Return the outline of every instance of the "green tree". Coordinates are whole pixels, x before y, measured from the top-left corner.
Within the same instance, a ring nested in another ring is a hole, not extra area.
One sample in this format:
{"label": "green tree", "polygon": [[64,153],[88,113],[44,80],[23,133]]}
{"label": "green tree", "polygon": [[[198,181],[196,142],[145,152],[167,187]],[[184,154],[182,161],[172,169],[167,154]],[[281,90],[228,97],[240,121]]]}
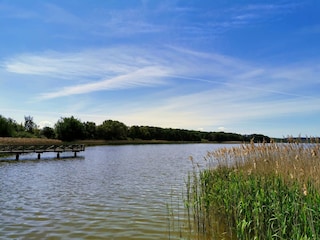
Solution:
{"label": "green tree", "polygon": [[140,128],[139,126],[131,126],[128,130],[128,137],[132,138],[133,139],[141,139],[141,135]]}
{"label": "green tree", "polygon": [[24,132],[25,130],[25,129],[22,123],[19,124],[14,120],[10,118],[8,118],[9,123],[10,123],[14,130],[14,134],[21,132]]}
{"label": "green tree", "polygon": [[23,117],[25,118],[25,122],[24,127],[25,127],[25,131],[29,133],[35,133],[33,132],[37,129],[37,125],[34,123],[33,118],[34,117],[28,116]]}
{"label": "green tree", "polygon": [[55,138],[55,132],[53,128],[49,127],[45,127],[41,130],[40,134],[44,136],[49,139],[51,139]]}
{"label": "green tree", "polygon": [[128,127],[123,123],[118,121],[110,120],[105,120],[102,124],[98,126],[97,131],[98,136],[103,139],[110,140],[114,139],[117,140],[122,140],[127,139]]}
{"label": "green tree", "polygon": [[150,131],[150,129],[151,127],[146,126],[142,126],[141,128],[140,126],[141,139],[146,140],[151,140],[152,138]]}
{"label": "green tree", "polygon": [[84,138],[87,139],[95,139],[97,136],[97,128],[95,123],[93,122],[85,122],[84,124],[83,122],[84,128]]}
{"label": "green tree", "polygon": [[259,143],[266,141],[264,142],[270,142],[270,137],[260,134],[250,134],[252,135],[247,135],[246,138],[247,141],[253,140],[254,142]]}
{"label": "green tree", "polygon": [[72,116],[68,118],[61,118],[55,125],[55,130],[57,134],[58,139],[65,141],[71,141],[84,138],[84,127],[83,123],[79,120]]}
{"label": "green tree", "polygon": [[10,137],[12,136],[14,132],[14,128],[10,121],[6,118],[0,115],[0,137]]}

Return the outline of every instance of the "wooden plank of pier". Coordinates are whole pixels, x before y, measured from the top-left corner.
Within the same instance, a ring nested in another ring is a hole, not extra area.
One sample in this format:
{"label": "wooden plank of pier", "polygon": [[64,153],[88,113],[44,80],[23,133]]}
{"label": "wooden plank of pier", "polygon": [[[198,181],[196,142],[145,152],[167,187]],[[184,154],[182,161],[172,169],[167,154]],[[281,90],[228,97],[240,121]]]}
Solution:
{"label": "wooden plank of pier", "polygon": [[22,154],[33,153],[37,153],[38,155],[38,159],[40,159],[40,154],[48,152],[53,152],[57,153],[57,158],[61,157],[60,156],[60,153],[67,152],[72,152],[74,153],[74,157],[76,157],[77,153],[83,151],[85,151],[85,145],[81,144],[63,144],[61,145],[0,145],[0,154],[15,154],[17,160],[19,159],[19,155]]}

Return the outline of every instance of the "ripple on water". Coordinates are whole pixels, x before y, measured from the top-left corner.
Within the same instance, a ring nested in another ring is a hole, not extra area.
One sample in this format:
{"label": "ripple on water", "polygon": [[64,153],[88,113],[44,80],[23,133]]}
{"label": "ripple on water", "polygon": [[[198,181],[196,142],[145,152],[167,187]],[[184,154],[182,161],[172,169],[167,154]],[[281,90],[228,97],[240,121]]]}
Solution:
{"label": "ripple on water", "polygon": [[[81,158],[46,160],[42,161],[22,160],[0,165],[0,228],[1,236],[6,239],[150,239],[168,239],[169,229],[167,204],[173,204],[176,211],[180,211],[182,207],[181,196],[187,173],[193,168],[189,162],[189,156],[197,153],[201,159],[214,145],[205,144],[189,145],[152,145],[130,146],[111,146],[89,147]],[[171,239],[178,238],[179,228],[174,232],[170,226]]]}

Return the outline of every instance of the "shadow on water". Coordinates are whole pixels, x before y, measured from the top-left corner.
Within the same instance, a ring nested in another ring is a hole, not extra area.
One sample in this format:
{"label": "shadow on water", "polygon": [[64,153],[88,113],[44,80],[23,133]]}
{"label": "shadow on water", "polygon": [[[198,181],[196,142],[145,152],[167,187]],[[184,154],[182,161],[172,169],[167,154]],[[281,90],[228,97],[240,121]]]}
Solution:
{"label": "shadow on water", "polygon": [[13,164],[16,163],[36,163],[45,162],[64,161],[70,161],[85,160],[85,157],[83,156],[71,157],[73,156],[60,156],[59,158],[53,157],[43,157],[40,159],[39,159],[36,157],[28,156],[17,160],[14,158],[6,157],[0,158],[0,164],[5,163]]}

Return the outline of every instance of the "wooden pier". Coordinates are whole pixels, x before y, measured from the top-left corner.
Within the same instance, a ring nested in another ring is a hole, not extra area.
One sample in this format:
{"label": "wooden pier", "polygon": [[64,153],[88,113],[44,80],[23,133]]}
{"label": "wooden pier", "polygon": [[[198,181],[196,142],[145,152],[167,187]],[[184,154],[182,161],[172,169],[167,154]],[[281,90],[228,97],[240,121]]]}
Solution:
{"label": "wooden pier", "polygon": [[0,145],[0,154],[12,154],[16,155],[16,160],[19,160],[19,156],[22,154],[33,153],[37,153],[38,155],[38,159],[40,159],[42,153],[53,152],[57,153],[57,158],[60,158],[60,154],[64,152],[71,152],[75,155],[73,156],[76,157],[78,152],[85,151],[85,145],[81,144],[64,144],[62,145]]}

